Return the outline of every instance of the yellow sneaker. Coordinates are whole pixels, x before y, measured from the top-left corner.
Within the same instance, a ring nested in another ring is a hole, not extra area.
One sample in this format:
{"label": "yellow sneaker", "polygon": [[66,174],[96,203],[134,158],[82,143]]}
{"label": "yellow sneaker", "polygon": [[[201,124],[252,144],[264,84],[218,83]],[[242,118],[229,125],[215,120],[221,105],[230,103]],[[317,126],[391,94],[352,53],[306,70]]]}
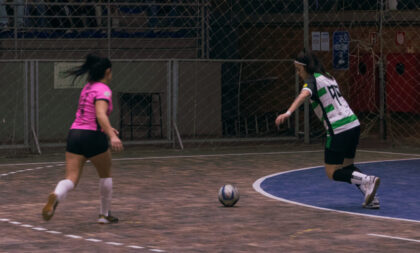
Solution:
{"label": "yellow sneaker", "polygon": [[53,217],[55,210],[58,204],[57,196],[55,193],[51,193],[48,197],[48,200],[42,211],[42,215],[44,220],[48,221],[49,220]]}

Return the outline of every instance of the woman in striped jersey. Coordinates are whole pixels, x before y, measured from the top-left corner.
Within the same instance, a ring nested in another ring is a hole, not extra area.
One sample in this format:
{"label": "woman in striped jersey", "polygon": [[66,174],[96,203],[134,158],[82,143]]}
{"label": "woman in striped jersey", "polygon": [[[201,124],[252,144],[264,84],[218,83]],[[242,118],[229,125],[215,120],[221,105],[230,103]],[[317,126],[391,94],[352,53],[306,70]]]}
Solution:
{"label": "woman in striped jersey", "polygon": [[340,92],[337,82],[330,74],[326,73],[322,64],[312,52],[304,50],[298,54],[294,62],[295,68],[299,76],[305,81],[301,92],[286,112],[278,116],[275,122],[278,127],[281,124],[309,97],[316,115],[323,123],[327,131],[327,139],[324,157],[326,174],[331,180],[347,182],[355,185],[361,190],[364,195],[363,208],[379,209],[379,201],[375,194],[381,181],[378,177],[365,175],[354,164],[354,159],[360,135],[360,125],[359,121]]}

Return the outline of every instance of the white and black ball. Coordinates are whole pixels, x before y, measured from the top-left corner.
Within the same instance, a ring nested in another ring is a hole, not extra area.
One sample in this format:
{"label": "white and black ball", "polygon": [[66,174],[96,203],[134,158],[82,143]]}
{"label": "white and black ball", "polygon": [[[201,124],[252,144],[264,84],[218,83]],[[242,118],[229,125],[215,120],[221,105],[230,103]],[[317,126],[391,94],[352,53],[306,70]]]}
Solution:
{"label": "white and black ball", "polygon": [[219,201],[226,207],[231,207],[235,205],[238,201],[240,196],[239,193],[238,189],[234,186],[230,184],[225,184],[227,185],[224,185],[219,189],[218,196]]}

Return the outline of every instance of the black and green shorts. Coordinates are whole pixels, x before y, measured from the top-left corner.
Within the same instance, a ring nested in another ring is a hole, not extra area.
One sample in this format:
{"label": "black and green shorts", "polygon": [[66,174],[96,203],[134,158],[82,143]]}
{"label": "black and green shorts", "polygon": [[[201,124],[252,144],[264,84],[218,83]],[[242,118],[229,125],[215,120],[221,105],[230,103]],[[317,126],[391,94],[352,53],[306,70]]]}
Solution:
{"label": "black and green shorts", "polygon": [[343,164],[344,158],[353,159],[355,156],[357,147],[359,142],[360,132],[360,126],[356,126],[358,127],[353,128],[341,133],[335,135],[327,136],[327,142],[325,148],[324,159],[326,164]]}

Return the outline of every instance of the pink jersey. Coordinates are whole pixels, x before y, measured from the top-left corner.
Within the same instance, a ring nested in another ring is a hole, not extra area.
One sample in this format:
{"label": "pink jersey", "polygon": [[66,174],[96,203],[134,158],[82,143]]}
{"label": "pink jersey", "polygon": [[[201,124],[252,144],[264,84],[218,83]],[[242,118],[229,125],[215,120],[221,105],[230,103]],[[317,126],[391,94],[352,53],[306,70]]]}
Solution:
{"label": "pink jersey", "polygon": [[111,113],[112,109],[112,92],[106,84],[98,82],[93,83],[89,83],[85,85],[81,93],[79,100],[78,108],[76,114],[76,118],[72,125],[70,129],[74,129],[95,130],[99,131],[100,129],[99,123],[97,122],[95,106],[95,101],[100,100],[104,100],[108,102],[107,116]]}

